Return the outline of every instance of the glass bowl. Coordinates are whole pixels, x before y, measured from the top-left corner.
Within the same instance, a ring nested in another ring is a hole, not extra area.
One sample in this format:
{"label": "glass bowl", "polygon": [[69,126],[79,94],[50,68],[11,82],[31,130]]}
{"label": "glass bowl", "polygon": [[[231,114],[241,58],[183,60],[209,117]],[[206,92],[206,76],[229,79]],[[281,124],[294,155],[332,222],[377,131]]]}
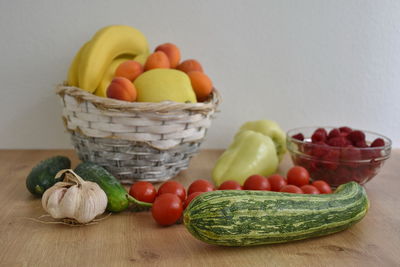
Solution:
{"label": "glass bowl", "polygon": [[[329,133],[332,129],[340,127],[305,127],[289,130],[287,133],[287,147],[291,156],[293,163],[306,168],[309,172],[312,180],[323,180],[330,184],[334,188],[347,182],[354,181],[362,185],[372,179],[379,171],[386,159],[390,158],[391,148],[391,140],[383,135],[368,131],[364,131],[368,147],[360,148],[352,146],[340,147],[335,147],[320,143],[316,144],[311,142],[311,137],[315,130],[319,128],[323,128]],[[370,147],[371,142],[377,138],[383,138],[385,145],[378,147]],[[299,140],[292,137],[300,132],[304,135],[304,140]]]}

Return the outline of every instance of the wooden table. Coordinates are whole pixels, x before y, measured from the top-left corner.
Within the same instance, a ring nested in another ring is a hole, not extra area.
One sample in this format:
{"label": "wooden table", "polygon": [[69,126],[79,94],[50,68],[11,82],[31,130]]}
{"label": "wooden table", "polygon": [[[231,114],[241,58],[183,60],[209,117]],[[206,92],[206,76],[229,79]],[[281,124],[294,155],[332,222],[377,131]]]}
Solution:
{"label": "wooden table", "polygon": [[[221,247],[205,244],[195,239],[188,233],[183,225],[176,225],[169,227],[159,227],[153,220],[149,212],[134,213],[128,212],[112,215],[97,225],[78,227],[42,224],[26,218],[37,218],[44,213],[39,199],[32,197],[25,187],[25,179],[32,167],[42,159],[59,154],[71,157],[74,167],[78,161],[72,150],[0,150],[0,215],[0,266],[224,266],[400,266],[400,213],[398,209],[400,202],[400,150],[395,150],[379,175],[366,185],[371,207],[366,217],[359,223],[347,230],[333,235],[285,244],[250,247]],[[213,150],[204,150],[193,159],[189,169],[183,172],[175,179],[188,186],[192,180],[202,178],[210,179],[210,170],[221,151]],[[284,174],[291,163],[287,157],[280,168]]]}

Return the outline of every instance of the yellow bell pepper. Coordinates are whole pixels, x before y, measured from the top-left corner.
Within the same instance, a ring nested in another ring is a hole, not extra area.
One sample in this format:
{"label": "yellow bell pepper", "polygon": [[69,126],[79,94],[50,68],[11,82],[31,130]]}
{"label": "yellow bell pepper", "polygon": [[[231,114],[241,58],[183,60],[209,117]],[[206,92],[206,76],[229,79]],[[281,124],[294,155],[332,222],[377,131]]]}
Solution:
{"label": "yellow bell pepper", "polygon": [[258,132],[267,136],[271,137],[275,145],[278,156],[280,162],[285,152],[286,154],[286,137],[285,133],[275,121],[267,120],[258,120],[256,121],[250,121],[243,124],[239,130],[239,132],[243,130],[250,130]]}
{"label": "yellow bell pepper", "polygon": [[212,178],[217,187],[226,180],[234,180],[243,185],[244,181],[251,175],[257,174],[266,176],[275,173],[279,164],[279,160],[273,139],[269,136],[257,131],[241,129],[236,135],[233,142],[217,161],[212,173]]}

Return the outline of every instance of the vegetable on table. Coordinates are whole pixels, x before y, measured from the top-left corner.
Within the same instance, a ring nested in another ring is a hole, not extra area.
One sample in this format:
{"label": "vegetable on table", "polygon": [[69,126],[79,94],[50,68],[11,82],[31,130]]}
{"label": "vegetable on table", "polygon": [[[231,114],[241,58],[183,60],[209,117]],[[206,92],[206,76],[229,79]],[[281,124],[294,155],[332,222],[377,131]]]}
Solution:
{"label": "vegetable on table", "polygon": [[155,200],[151,210],[152,211],[152,215],[156,222],[162,226],[166,226],[174,224],[181,218],[183,209],[183,203],[179,196],[175,194],[171,193],[165,193],[158,196]]}
{"label": "vegetable on table", "polygon": [[68,157],[62,156],[55,156],[44,160],[39,163],[33,168],[29,174],[26,179],[26,187],[33,195],[38,196],[42,196],[45,191],[56,183],[62,180],[61,178],[55,179],[55,175],[61,170],[65,169],[69,169],[72,165]]}
{"label": "vegetable on table", "polygon": [[355,182],[351,182],[338,187],[334,194],[307,195],[303,194],[292,194],[268,191],[223,190],[204,193],[194,198],[184,212],[184,223],[188,231],[196,238],[210,244],[226,246],[248,246],[266,244],[280,243],[327,235],[344,230],[362,219],[366,214],[369,207],[369,202],[364,188]]}
{"label": "vegetable on table", "polygon": [[62,170],[56,174],[55,178],[61,178],[65,174],[64,182],[59,182],[52,186],[52,187],[45,191],[42,198],[42,205],[45,211],[46,211],[55,219],[62,219],[67,218],[76,220],[78,223],[85,224],[91,222],[95,217],[104,213],[107,205],[107,197],[104,191],[95,182],[85,181],[70,169],[65,170]]}
{"label": "vegetable on table", "polygon": [[129,207],[130,203],[134,203],[138,209],[143,208],[149,208],[153,205],[150,203],[144,202],[137,200],[128,194],[128,193],[118,180],[115,177],[102,167],[95,164],[91,162],[83,162],[76,167],[74,171],[85,180],[97,183],[104,191],[106,194],[108,199],[107,210],[111,212],[121,212]]}
{"label": "vegetable on table", "polygon": [[265,120],[261,120],[251,121],[247,122],[240,127],[239,132],[242,131],[249,130],[257,132],[262,134],[271,138],[275,146],[279,161],[281,161],[283,157],[286,152],[286,134],[275,121],[269,120],[263,119]]}
{"label": "vegetable on table", "polygon": [[217,161],[212,172],[212,178],[217,187],[227,180],[234,180],[243,185],[244,181],[250,176],[256,174],[266,176],[276,172],[279,162],[274,142],[270,137],[258,132],[250,130],[242,130],[237,133],[232,144],[224,152]]}

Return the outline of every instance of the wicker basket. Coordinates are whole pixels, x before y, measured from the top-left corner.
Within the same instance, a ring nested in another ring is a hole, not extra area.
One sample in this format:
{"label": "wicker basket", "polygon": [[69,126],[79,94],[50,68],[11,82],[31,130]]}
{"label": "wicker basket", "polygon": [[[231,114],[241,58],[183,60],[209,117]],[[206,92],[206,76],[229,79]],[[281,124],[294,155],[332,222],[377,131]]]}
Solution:
{"label": "wicker basket", "polygon": [[179,103],[167,101],[158,103],[127,102],[95,96],[77,87],[59,86],[58,93],[62,99],[63,107],[63,118],[66,128],[71,134],[72,141],[80,159],[84,161],[91,161],[104,167],[126,184],[130,184],[136,181],[142,181],[159,182],[167,180],[173,177],[188,166],[190,158],[198,151],[210,125],[214,114],[220,101],[219,92],[215,90],[207,102],[191,104],[187,103]]}

